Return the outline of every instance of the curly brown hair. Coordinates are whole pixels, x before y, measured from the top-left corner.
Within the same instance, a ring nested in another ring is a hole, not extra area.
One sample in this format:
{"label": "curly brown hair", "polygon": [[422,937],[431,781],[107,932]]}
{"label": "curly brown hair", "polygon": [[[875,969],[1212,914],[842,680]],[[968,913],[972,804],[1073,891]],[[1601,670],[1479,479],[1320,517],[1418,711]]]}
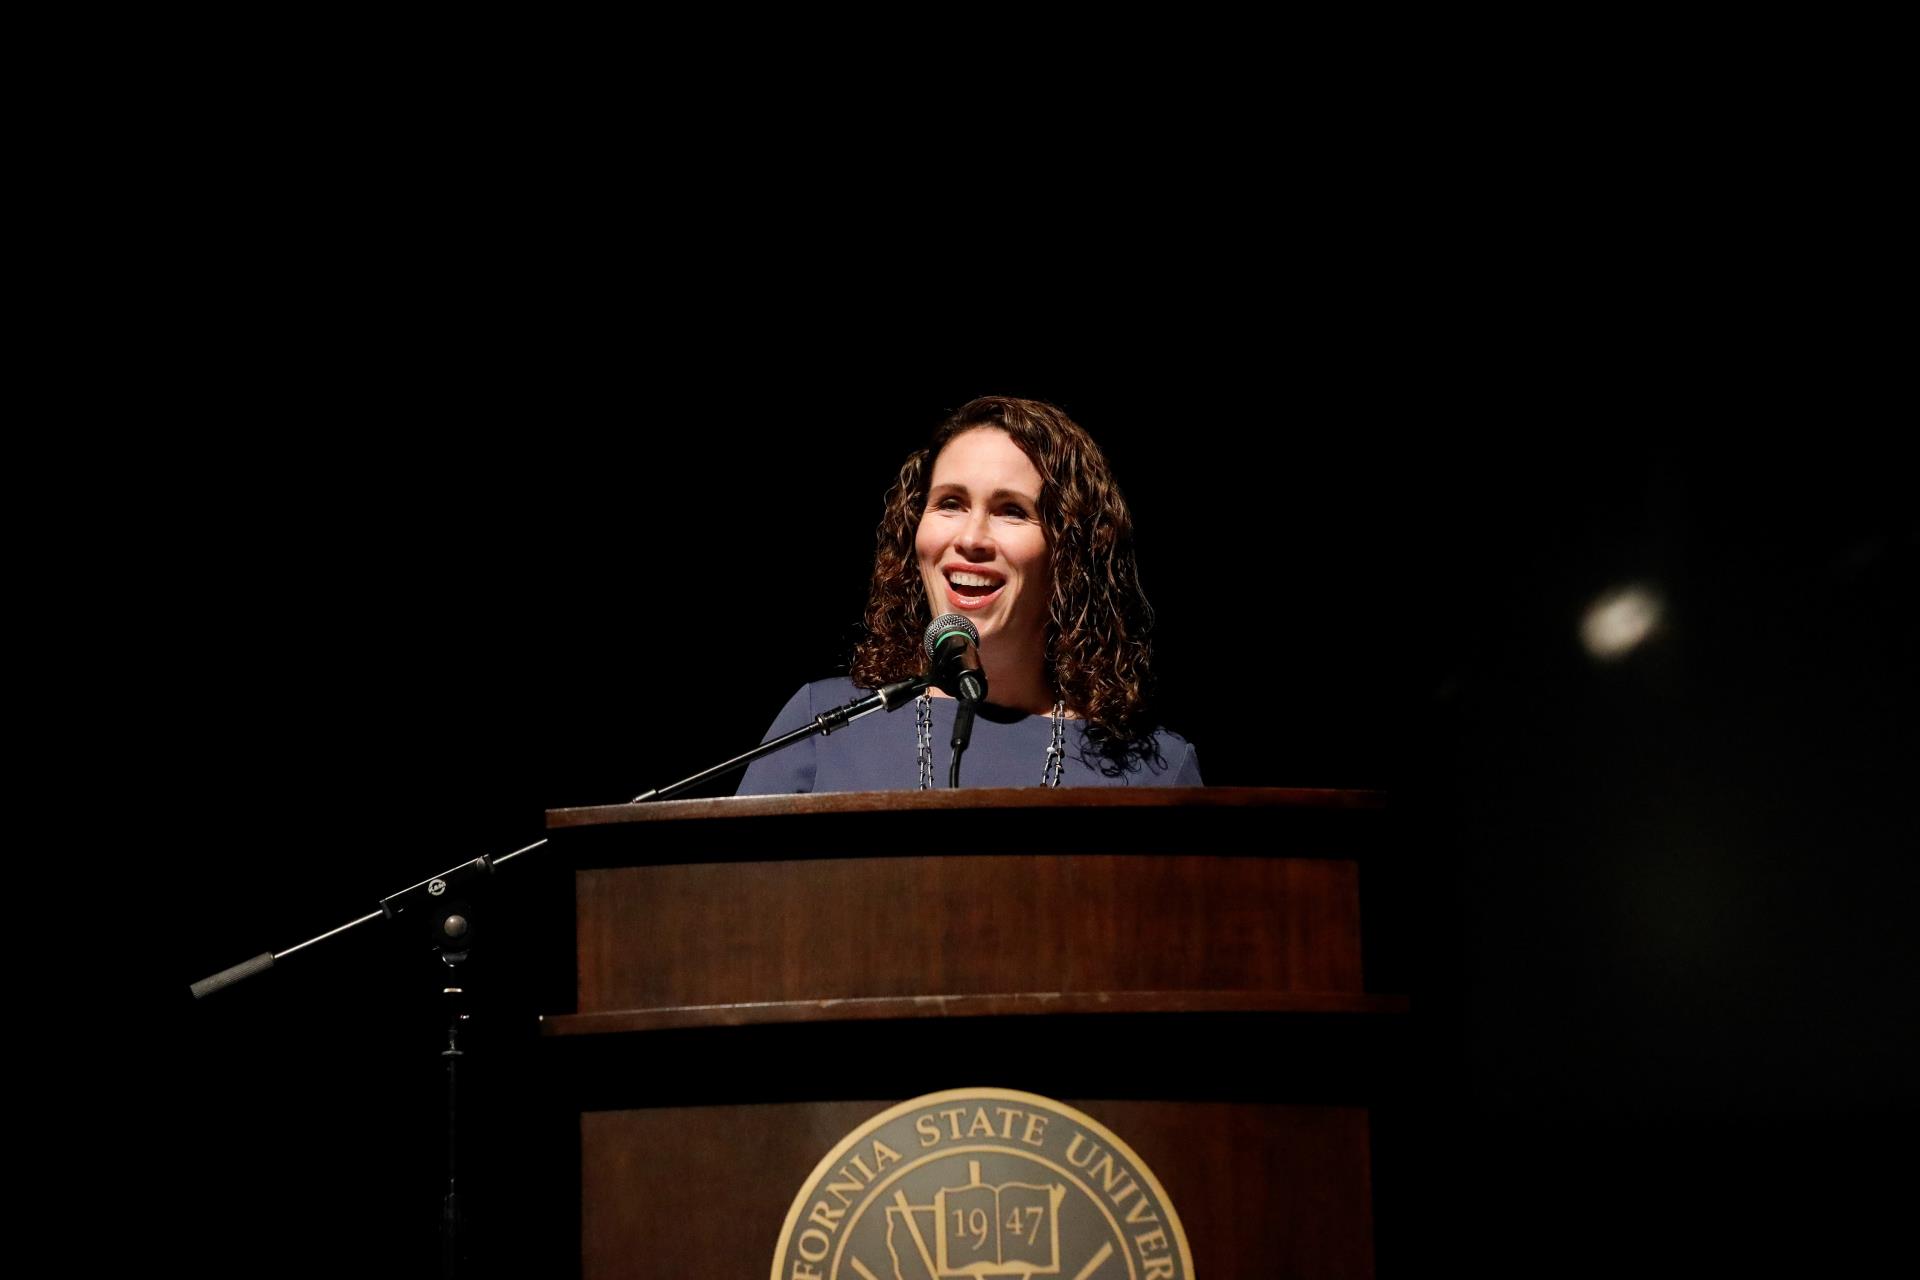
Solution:
{"label": "curly brown hair", "polygon": [[935,459],[950,440],[971,428],[994,427],[1006,432],[1043,478],[1038,504],[1049,551],[1052,589],[1044,653],[1052,692],[1089,723],[1089,735],[1115,763],[1152,752],[1151,607],[1141,588],[1134,549],[1132,517],[1105,457],[1090,435],[1059,408],[1035,400],[986,396],[965,403],[940,424],[927,445],[907,458],[885,500],[865,618],[866,637],[856,646],[850,674],[856,684],[869,689],[919,673],[923,667],[922,631],[932,618],[914,547]]}

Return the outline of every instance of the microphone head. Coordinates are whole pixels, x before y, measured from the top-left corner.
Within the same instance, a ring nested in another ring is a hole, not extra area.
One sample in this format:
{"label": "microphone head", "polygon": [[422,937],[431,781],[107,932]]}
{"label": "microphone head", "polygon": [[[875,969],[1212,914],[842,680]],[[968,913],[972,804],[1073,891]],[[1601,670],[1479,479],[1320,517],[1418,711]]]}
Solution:
{"label": "microphone head", "polygon": [[[924,642],[929,661],[932,680],[938,687],[970,704],[984,700],[987,690],[985,674],[978,664],[977,648],[979,641],[977,629],[969,620],[958,614],[947,614],[936,618],[926,632]],[[951,643],[956,637],[965,641],[960,646]]]}
{"label": "microphone head", "polygon": [[936,660],[942,642],[954,633],[960,633],[971,643],[977,647],[979,643],[979,635],[974,625],[961,614],[949,613],[935,618],[929,626],[924,637],[924,649],[930,661]]}

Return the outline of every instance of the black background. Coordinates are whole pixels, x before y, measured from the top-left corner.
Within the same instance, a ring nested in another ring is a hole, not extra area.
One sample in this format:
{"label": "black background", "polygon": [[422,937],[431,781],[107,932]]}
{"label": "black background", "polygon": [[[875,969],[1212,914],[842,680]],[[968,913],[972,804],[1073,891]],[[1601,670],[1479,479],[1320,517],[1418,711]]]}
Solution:
{"label": "black background", "polygon": [[[1441,1257],[1500,1272],[1621,1262],[1680,1271],[1737,1253],[1858,1247],[1893,1196],[1868,1168],[1911,1130],[1913,985],[1902,963],[1911,895],[1915,519],[1879,403],[1862,388],[1873,350],[1809,328],[1733,271],[1548,236],[1508,244],[1492,277],[1437,233],[1397,239],[1394,217],[1321,209],[1292,256],[1265,249],[1252,212],[1231,249],[1194,234],[1145,265],[1083,258],[1071,276],[943,240],[853,284],[832,241],[724,217],[697,243],[595,223],[596,256],[550,233],[505,266],[485,234],[455,239],[361,208],[351,236],[194,233],[196,253],[149,255],[128,323],[150,339],[120,377],[164,422],[102,457],[121,526],[100,648],[114,655],[88,815],[150,868],[130,897],[159,911],[161,945],[120,963],[149,1024],[120,1058],[160,1123],[132,1163],[165,1244],[213,1272],[431,1265],[440,1124],[434,962],[398,938],[359,938],[195,1007],[187,982],[361,914],[378,897],[450,864],[538,838],[543,808],[620,800],[750,745],[795,686],[844,664],[857,625],[880,498],[898,462],[951,406],[989,391],[1058,402],[1104,442],[1136,512],[1146,586],[1160,613],[1166,722],[1196,742],[1210,783],[1387,789],[1418,889],[1399,977],[1416,1000],[1417,1171],[1382,1189],[1382,1273],[1420,1274]],[[565,1152],[544,1124],[530,1018],[570,1000],[563,877],[533,868],[489,930],[472,1192],[503,1271],[572,1260]],[[1663,631],[1623,662],[1598,664],[1577,643],[1580,613],[1601,591],[1639,581],[1667,600]]]}

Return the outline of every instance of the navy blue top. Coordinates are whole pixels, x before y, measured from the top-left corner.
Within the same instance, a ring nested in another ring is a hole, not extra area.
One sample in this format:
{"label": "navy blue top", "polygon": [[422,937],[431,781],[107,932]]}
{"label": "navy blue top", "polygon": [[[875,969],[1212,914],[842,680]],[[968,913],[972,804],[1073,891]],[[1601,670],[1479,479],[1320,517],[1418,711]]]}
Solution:
{"label": "navy blue top", "polygon": [[[873,713],[829,735],[815,735],[749,765],[736,795],[917,789],[919,780],[914,703],[893,711]],[[978,714],[961,766],[961,783],[971,787],[1027,787],[1041,785],[1052,730],[1052,716],[1024,714],[989,705]],[[1154,735],[1158,753],[1114,776],[1111,763],[1088,746],[1087,721],[1066,720],[1061,786],[1203,786],[1194,746],[1163,728]],[[843,676],[806,685],[789,700],[762,741],[801,728],[818,715],[866,694]],[[932,700],[934,783],[944,789],[950,765],[950,742],[958,703],[938,696]]]}

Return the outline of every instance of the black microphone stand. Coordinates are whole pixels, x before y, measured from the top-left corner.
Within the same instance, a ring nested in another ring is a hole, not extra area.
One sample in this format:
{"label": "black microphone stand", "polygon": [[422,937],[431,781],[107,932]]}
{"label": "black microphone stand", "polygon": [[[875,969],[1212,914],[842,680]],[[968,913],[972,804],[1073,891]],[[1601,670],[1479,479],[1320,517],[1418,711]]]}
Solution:
{"label": "black microphone stand", "polygon": [[459,1084],[457,1067],[465,1051],[460,1048],[459,1033],[470,1016],[467,985],[458,967],[468,959],[472,935],[470,909],[463,903],[451,904],[444,910],[435,931],[435,945],[445,969],[441,1003],[448,1018],[447,1044],[441,1055],[445,1061],[446,1089],[446,1188],[441,1211],[441,1269],[444,1280],[458,1280],[464,1266],[464,1219],[458,1191]]}
{"label": "black microphone stand", "polygon": [[[380,908],[286,949],[261,954],[190,984],[190,992],[197,1001],[268,970],[289,957],[378,920],[398,920],[425,907],[442,907],[447,903],[464,904],[458,893],[476,886],[511,861],[549,843],[545,837],[499,857],[483,856],[458,865],[379,900]],[[644,792],[628,803],[645,803],[668,798],[816,734],[829,734],[875,711],[893,711],[926,689],[930,678],[921,676],[886,685],[866,696],[819,715],[811,723],[671,785]],[[464,932],[444,933],[449,925],[462,932],[471,928],[470,919],[444,910],[435,943],[445,959],[453,954],[446,949],[447,942],[458,944],[467,936]],[[458,958],[465,958],[466,946],[456,945]]]}
{"label": "black microphone stand", "polygon": [[[460,1046],[460,1031],[470,1017],[471,993],[459,967],[470,959],[474,925],[469,893],[485,883],[497,868],[549,842],[544,838],[496,858],[483,856],[458,865],[379,900],[380,908],[282,951],[263,953],[189,985],[196,1001],[270,969],[291,956],[377,920],[435,917],[433,940],[443,966],[441,1004],[448,1021],[445,1049],[439,1052],[445,1063],[446,1149],[447,1179],[440,1214],[442,1276],[447,1280],[458,1280],[464,1265],[464,1237],[458,1185],[459,1117],[458,1065],[467,1052]],[[896,709],[926,689],[930,679],[923,676],[893,683],[816,717],[812,723],[672,785],[643,793],[630,804],[662,800],[722,775],[815,734],[829,734],[875,711]]]}
{"label": "black microphone stand", "polygon": [[377,920],[406,921],[432,918],[431,938],[440,961],[440,1005],[447,1019],[446,1047],[440,1051],[445,1067],[446,1189],[442,1198],[439,1227],[442,1277],[457,1280],[465,1267],[464,1220],[458,1188],[459,1087],[458,1064],[467,1052],[460,1045],[460,1031],[470,1018],[472,991],[460,968],[469,960],[474,936],[473,897],[497,868],[547,842],[543,839],[496,858],[483,856],[449,869],[379,900],[379,909],[284,950],[264,953],[190,985],[197,1000],[272,968],[284,959]]}
{"label": "black microphone stand", "polygon": [[[970,735],[980,698],[966,696],[964,692],[958,700],[954,729],[950,743],[951,755],[949,775],[949,789],[957,789],[960,785],[960,768],[962,756],[970,742]],[[963,682],[963,690],[969,687]]]}
{"label": "black microphone stand", "polygon": [[963,615],[947,614],[934,619],[927,629],[924,644],[933,673],[929,680],[959,700],[950,747],[949,789],[957,789],[959,785],[961,758],[968,745],[978,705],[986,699],[987,685],[984,671],[979,664],[976,647],[980,643],[977,629]]}

